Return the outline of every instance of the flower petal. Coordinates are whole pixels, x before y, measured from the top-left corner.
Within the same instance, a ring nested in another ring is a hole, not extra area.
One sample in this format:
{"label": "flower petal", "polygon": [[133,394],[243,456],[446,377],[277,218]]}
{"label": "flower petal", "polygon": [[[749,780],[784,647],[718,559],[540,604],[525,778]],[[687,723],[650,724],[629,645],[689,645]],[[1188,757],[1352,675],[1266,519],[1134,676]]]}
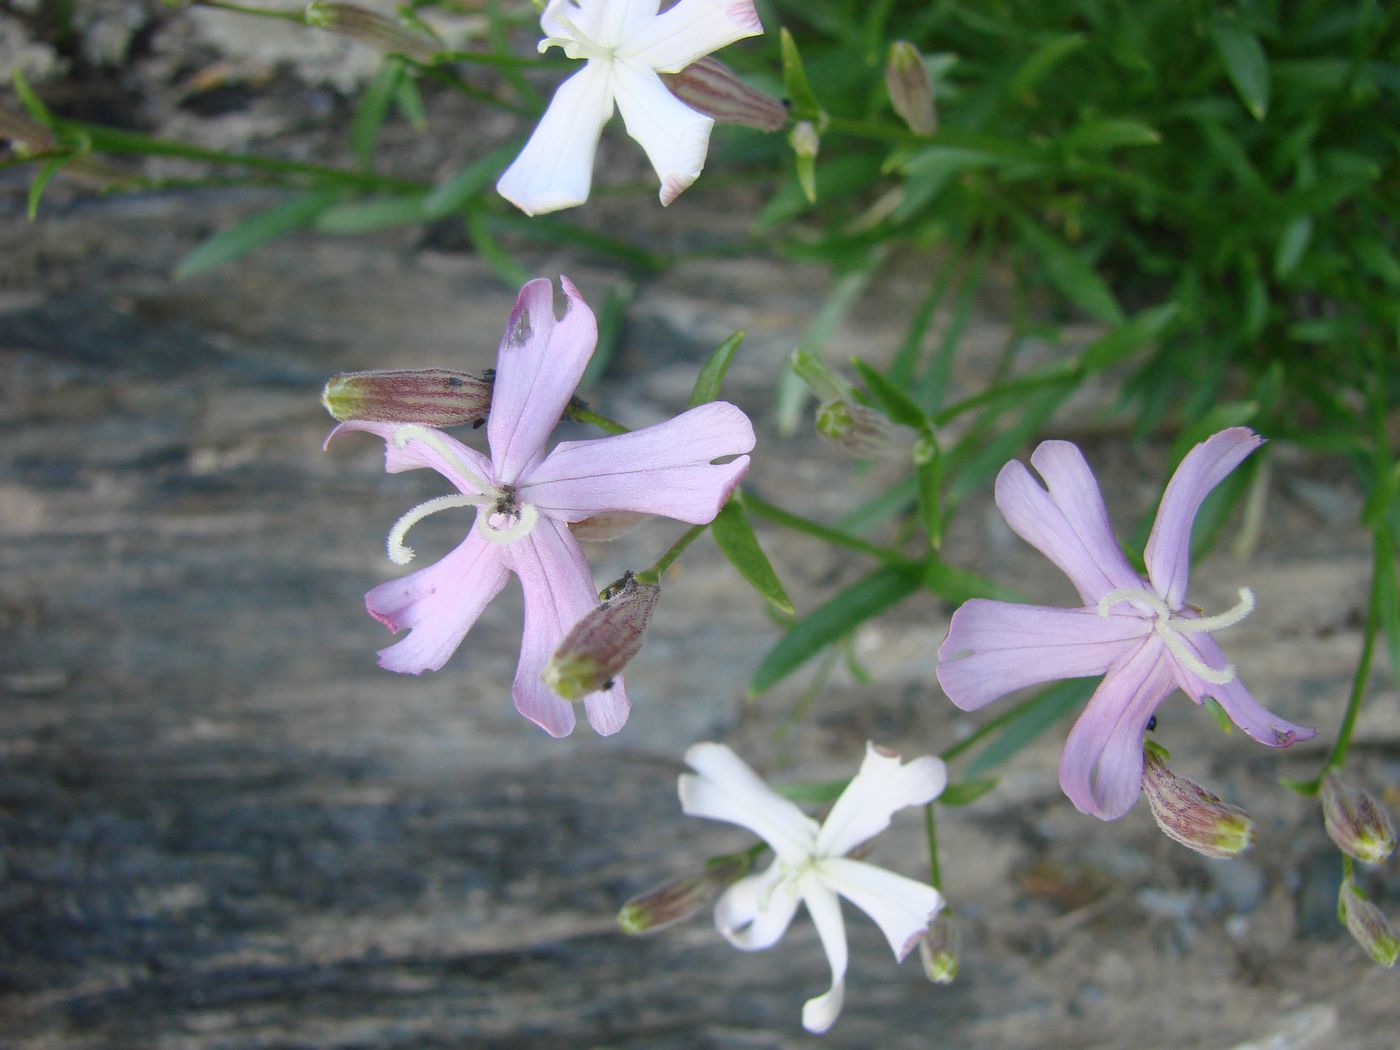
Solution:
{"label": "flower petal", "polygon": [[[1207,695],[1217,700],[1235,725],[1253,740],[1271,747],[1286,747],[1295,742],[1311,739],[1316,735],[1316,728],[1290,722],[1268,711],[1249,693],[1237,676],[1223,686],[1205,682],[1175,661],[1177,685],[1198,705]],[[1228,663],[1219,645],[1209,634],[1181,635],[1183,641],[1207,667],[1222,668]]]}
{"label": "flower petal", "polygon": [[[476,479],[490,483],[493,477],[492,463],[484,456],[442,431],[413,424],[401,424],[355,420],[341,423],[330,432],[325,441],[325,447],[343,432],[362,431],[374,434],[385,441],[385,471],[392,473],[427,467],[443,475],[463,494],[482,494],[483,488]],[[396,433],[408,426],[407,439],[401,448],[395,439]],[[422,436],[412,436],[415,431],[430,435],[430,441]],[[477,476],[473,479],[467,472]]]}
{"label": "flower petal", "polygon": [[439,561],[404,577],[379,585],[365,595],[366,610],[392,631],[410,630],[409,636],[379,652],[380,666],[390,671],[415,674],[442,668],[486,607],[502,589],[509,574],[498,547],[485,541],[474,527],[457,547]]}
{"label": "flower petal", "polygon": [[684,760],[698,775],[682,774],[677,785],[684,814],[735,824],[753,832],[763,839],[783,861],[795,864],[810,858],[818,830],[817,824],[790,801],[778,795],[729,748],[722,744],[703,742],[694,745],[685,752]]}
{"label": "flower petal", "polygon": [[572,39],[574,34],[565,19],[591,40],[604,45],[615,45],[656,17],[659,0],[590,0],[582,5],[570,0],[551,0],[541,16],[541,26],[546,37]]}
{"label": "flower petal", "polygon": [[1013,460],[1000,471],[995,484],[995,501],[1012,529],[1068,575],[1086,605],[1095,606],[1100,598],[1114,589],[1142,589],[1143,582],[1130,566],[1115,539],[1097,482],[1078,448],[1065,440],[1042,442],[1031,456],[1031,463],[1045,480],[1046,488],[1037,483],[1023,464]]}
{"label": "flower petal", "polygon": [[975,598],[964,603],[953,616],[947,637],[940,647],[937,678],[952,703],[965,710],[974,710],[1018,688],[1050,681],[1101,674],[1152,631],[1152,622],[1140,616],[1113,613],[1101,618],[1094,609],[1067,609],[1023,605]]}
{"label": "flower petal", "polygon": [[537,215],[576,206],[588,200],[595,154],[602,128],[613,112],[610,63],[591,61],[561,84],[524,148],[495,184],[498,192],[528,215]]}
{"label": "flower petal", "polygon": [[1181,461],[1164,492],[1144,554],[1145,565],[1154,588],[1174,611],[1183,605],[1188,582],[1192,525],[1203,501],[1216,486],[1257,447],[1263,443],[1263,439],[1246,427],[1234,427],[1218,433],[1193,447]]}
{"label": "flower petal", "polygon": [[508,323],[498,353],[492,405],[486,428],[497,480],[503,484],[516,484],[528,467],[542,457],[544,446],[568,403],[597,344],[597,320],[571,281],[562,276],[560,280],[566,297],[564,317],[555,321],[553,287],[547,279],[532,280],[522,288]]}
{"label": "flower petal", "polygon": [[[519,576],[524,598],[524,622],[520,656],[513,688],[516,710],[555,737],[569,735],[576,721],[572,705],[557,696],[543,683],[542,672],[567,631],[598,602],[587,564],[578,545],[564,525],[542,516],[530,534],[505,546],[507,563]],[[602,735],[614,733],[625,723],[629,707],[622,681],[619,677],[611,688],[590,695],[584,706],[591,725]]]}
{"label": "flower petal", "polygon": [[866,913],[882,930],[898,962],[902,961],[926,930],[930,919],[943,907],[944,901],[939,891],[930,885],[864,862],[838,857],[821,861],[820,874],[826,884]]}
{"label": "flower petal", "polygon": [[681,0],[664,13],[641,24],[622,41],[617,53],[621,59],[665,73],[677,73],[698,59],[742,38],[763,34],[763,28],[751,0]]}
{"label": "flower petal", "polygon": [[1143,740],[1148,722],[1160,703],[1175,685],[1171,661],[1163,644],[1155,636],[1111,668],[1071,730],[1062,753],[1059,770],[1062,789],[1079,810],[1106,820],[1116,819],[1128,811],[1140,793],[1143,765]]}
{"label": "flower petal", "polygon": [[800,900],[792,881],[788,879],[780,863],[775,862],[766,871],[743,878],[727,889],[715,906],[715,926],[731,945],[744,951],[755,951],[770,947],[779,940],[790,924]]}
{"label": "flower petal", "polygon": [[860,769],[836,801],[821,828],[816,841],[816,855],[826,858],[843,856],[890,825],[892,815],[896,810],[929,802],[941,793],[947,782],[946,766],[939,758],[924,756],[903,764],[899,755],[867,743],[867,751]]}
{"label": "flower petal", "polygon": [[809,1000],[804,1004],[802,1016],[804,1029],[817,1035],[829,1030],[838,1018],[844,1003],[844,977],[848,963],[847,943],[839,899],[815,872],[809,872],[801,879],[801,890],[803,901],[814,923],[832,972],[832,984],[827,993]]}
{"label": "flower petal", "polygon": [[574,522],[605,512],[622,511],[664,515],[694,524],[707,523],[714,518],[749,465],[747,455],[720,466],[710,462],[717,458],[751,451],[755,442],[752,426],[743,412],[726,402],[713,402],[690,410],[670,420],[638,431],[597,439],[561,443],[530,473],[521,497],[556,519]]}
{"label": "flower petal", "polygon": [[629,135],[641,145],[661,182],[660,202],[667,206],[697,178],[704,166],[713,119],[690,108],[668,90],[654,71],[619,61],[613,64],[612,87],[617,106],[622,115]]}

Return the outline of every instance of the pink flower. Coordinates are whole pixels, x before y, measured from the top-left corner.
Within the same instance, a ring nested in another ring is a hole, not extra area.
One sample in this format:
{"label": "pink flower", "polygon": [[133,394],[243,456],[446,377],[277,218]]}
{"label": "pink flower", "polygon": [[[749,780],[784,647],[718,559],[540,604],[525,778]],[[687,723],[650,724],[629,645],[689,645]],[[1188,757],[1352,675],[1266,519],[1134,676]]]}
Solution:
{"label": "pink flower", "polygon": [[[430,514],[454,507],[476,507],[475,524],[457,547],[434,565],[376,587],[366,595],[367,611],[393,631],[408,630],[407,636],[379,653],[381,667],[414,674],[441,668],[512,573],[519,578],[524,598],[524,630],[513,692],[518,711],[556,737],[570,734],[576,721],[572,706],[548,689],[540,676],[553,651],[574,623],[599,601],[584,555],[568,525],[608,511],[659,514],[697,525],[712,521],[746,470],[755,440],[750,420],[735,406],[719,401],[696,407],[669,421],[628,434],[561,443],[547,454],[545,446],[596,347],[596,318],[568,278],[560,278],[566,299],[564,317],[555,319],[551,282],[534,279],[522,289],[500,345],[487,431],[490,459],[437,429],[415,424],[349,421],[332,430],[327,443],[346,430],[365,430],[384,438],[388,473],[429,466],[451,482],[457,491],[423,503],[400,518],[387,537],[389,559],[405,565],[414,554],[402,541],[413,524]],[[589,722],[602,736],[617,732],[626,721],[629,706],[620,677],[609,687],[582,699]],[[712,460],[738,456],[719,466]]]}
{"label": "pink flower", "polygon": [[1043,441],[1030,460],[1045,481],[1043,488],[1018,460],[1001,470],[995,485],[996,502],[1012,529],[1065,572],[1086,604],[1083,608],[1045,608],[978,599],[966,602],[955,614],[939,653],[938,680],[955,705],[971,711],[1016,689],[1059,679],[1105,675],[1068,737],[1060,762],[1061,788],[1080,810],[1108,820],[1124,815],[1139,795],[1143,771],[1143,741],[1147,726],[1160,702],[1177,687],[1198,704],[1211,695],[1245,734],[1266,746],[1281,747],[1313,737],[1316,730],[1289,722],[1265,710],[1242,685],[1210,633],[1242,620],[1253,608],[1253,594],[1241,588],[1239,604],[1221,615],[1207,617],[1186,603],[1191,525],[1205,497],[1263,440],[1246,428],[1230,428],[1195,446],[1184,458],[1164,493],[1145,552],[1147,581],[1132,569],[1114,538],[1097,483],[1077,446],[1063,441]]}

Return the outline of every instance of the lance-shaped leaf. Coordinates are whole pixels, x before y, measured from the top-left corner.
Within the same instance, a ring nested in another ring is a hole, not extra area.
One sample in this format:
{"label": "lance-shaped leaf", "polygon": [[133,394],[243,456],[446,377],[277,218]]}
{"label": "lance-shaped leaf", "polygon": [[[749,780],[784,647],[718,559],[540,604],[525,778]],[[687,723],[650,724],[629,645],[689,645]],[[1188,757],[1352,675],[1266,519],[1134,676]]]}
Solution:
{"label": "lance-shaped leaf", "polygon": [[779,611],[792,616],[795,610],[768,558],[759,545],[755,534],[742,505],[741,496],[736,493],[727,503],[711,525],[712,533],[719,549],[750,585]]}

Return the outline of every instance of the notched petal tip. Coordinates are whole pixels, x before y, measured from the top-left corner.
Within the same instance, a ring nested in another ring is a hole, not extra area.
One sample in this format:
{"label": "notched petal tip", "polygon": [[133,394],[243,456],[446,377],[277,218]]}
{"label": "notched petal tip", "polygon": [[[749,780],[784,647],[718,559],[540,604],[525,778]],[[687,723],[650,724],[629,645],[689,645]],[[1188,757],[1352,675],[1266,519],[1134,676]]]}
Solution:
{"label": "notched petal tip", "polygon": [[663,180],[659,194],[661,206],[668,206],[686,189],[696,181],[697,175],[684,176],[670,175]]}

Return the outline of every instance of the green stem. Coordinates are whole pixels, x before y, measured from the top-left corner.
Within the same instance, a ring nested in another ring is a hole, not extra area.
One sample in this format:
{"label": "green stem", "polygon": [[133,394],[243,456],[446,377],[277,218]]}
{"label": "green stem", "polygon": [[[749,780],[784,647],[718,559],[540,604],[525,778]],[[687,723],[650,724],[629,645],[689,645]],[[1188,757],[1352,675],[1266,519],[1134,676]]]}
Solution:
{"label": "green stem", "polygon": [[830,117],[825,131],[840,133],[879,141],[903,144],[911,144],[928,143],[928,139],[908,131],[889,125],[867,121],[836,117]]}
{"label": "green stem", "polygon": [[939,757],[945,761],[950,761],[975,746],[981,741],[1007,724],[1016,720],[1041,700],[1042,696],[1038,694],[1021,701],[981,726],[970,735],[940,753]]}
{"label": "green stem", "polygon": [[403,193],[424,193],[433,187],[424,183],[309,163],[283,160],[248,154],[237,154],[180,143],[115,128],[58,120],[56,129],[84,136],[91,149],[107,153],[170,156],[288,174],[306,175],[327,184],[335,184]]}
{"label": "green stem", "polygon": [[934,802],[930,802],[925,805],[925,824],[929,850],[930,866],[930,881],[933,888],[941,892],[942,886],[936,830],[936,823],[934,810],[935,806]]}
{"label": "green stem", "polygon": [[608,434],[617,435],[629,433],[629,429],[616,421],[592,410],[575,398],[566,408],[565,413],[567,418],[579,422],[596,426]]}
{"label": "green stem", "polygon": [[1368,684],[1373,654],[1380,623],[1380,604],[1383,598],[1380,573],[1394,569],[1385,560],[1385,546],[1378,528],[1375,535],[1372,574],[1367,616],[1364,632],[1362,653],[1354,677],[1347,707],[1333,747],[1323,768],[1323,774],[1343,767]]}
{"label": "green stem", "polygon": [[640,582],[655,585],[659,584],[661,576],[688,546],[708,528],[708,524],[700,524],[690,528],[660,557],[654,565],[647,569],[635,574],[635,578]]}
{"label": "green stem", "polygon": [[870,555],[889,565],[908,563],[908,559],[898,552],[876,545],[842,530],[821,524],[776,506],[746,490],[744,496],[746,508],[756,515],[788,528],[825,540],[830,543]]}

